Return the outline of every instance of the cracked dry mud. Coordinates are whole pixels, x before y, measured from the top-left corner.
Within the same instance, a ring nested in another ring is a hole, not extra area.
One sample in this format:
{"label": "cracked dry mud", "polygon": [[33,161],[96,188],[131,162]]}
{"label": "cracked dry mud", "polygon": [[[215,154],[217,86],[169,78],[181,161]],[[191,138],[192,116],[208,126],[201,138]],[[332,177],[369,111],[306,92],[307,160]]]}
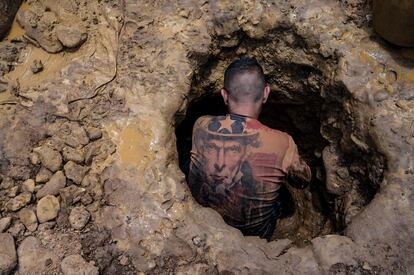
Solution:
{"label": "cracked dry mud", "polygon": [[[0,43],[0,238],[0,274],[150,274],[347,274],[408,274],[414,270],[414,151],[414,61],[401,57],[410,55],[410,50],[394,48],[376,36],[370,27],[369,1],[189,1],[140,1],[32,0],[22,4],[9,33]],[[223,111],[217,94],[225,67],[234,59],[244,55],[255,56],[263,65],[272,93],[261,119],[268,125],[293,134],[302,154],[311,165],[315,176],[309,188],[301,190],[287,186],[285,191],[293,210],[280,220],[272,242],[253,237],[245,237],[237,230],[225,224],[218,213],[197,204],[191,196],[178,163],[188,152],[188,139],[192,121],[201,114]]]}

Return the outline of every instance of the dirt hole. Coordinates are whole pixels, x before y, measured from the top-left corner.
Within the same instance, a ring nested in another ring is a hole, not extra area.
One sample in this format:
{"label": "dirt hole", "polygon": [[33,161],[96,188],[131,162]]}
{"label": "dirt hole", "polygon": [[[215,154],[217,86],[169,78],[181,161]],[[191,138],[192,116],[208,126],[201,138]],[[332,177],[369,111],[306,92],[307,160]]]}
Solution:
{"label": "dirt hole", "polygon": [[[259,119],[264,124],[272,128],[287,132],[293,137],[298,146],[301,155],[311,167],[313,176],[311,184],[303,190],[287,185],[279,192],[285,207],[272,239],[289,238],[299,245],[304,245],[314,237],[329,234],[341,234],[353,217],[361,211],[372,199],[377,191],[382,180],[385,164],[385,158],[377,152],[369,137],[363,142],[355,138],[359,130],[353,128],[353,112],[347,108],[350,98],[348,92],[340,83],[336,83],[333,79],[337,61],[334,57],[324,57],[314,50],[308,49],[294,33],[282,30],[275,32],[264,41],[251,40],[242,34],[236,34],[237,44],[232,47],[218,38],[214,55],[209,56],[195,71],[186,111],[177,113],[176,124],[177,150],[179,154],[179,165],[182,170],[190,155],[192,128],[197,118],[203,115],[226,115],[227,110],[219,93],[225,68],[235,59],[243,55],[254,56],[265,69],[266,79],[272,91]],[[226,47],[219,46],[225,43]]]}

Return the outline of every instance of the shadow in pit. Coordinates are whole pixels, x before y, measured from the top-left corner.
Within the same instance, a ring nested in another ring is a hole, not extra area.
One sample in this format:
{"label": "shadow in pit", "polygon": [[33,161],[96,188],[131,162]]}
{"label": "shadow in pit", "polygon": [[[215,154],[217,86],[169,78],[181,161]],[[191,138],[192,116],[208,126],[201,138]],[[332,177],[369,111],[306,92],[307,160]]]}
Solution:
{"label": "shadow in pit", "polygon": [[[300,154],[311,167],[313,176],[312,181],[306,189],[302,190],[295,188],[290,185],[283,185],[279,191],[279,195],[282,205],[282,212],[279,221],[288,220],[294,216],[298,210],[296,206],[305,197],[311,197],[311,202],[316,210],[323,216],[331,228],[329,233],[336,232],[341,229],[335,227],[334,204],[334,198],[327,193],[324,181],[324,166],[319,154],[326,145],[326,141],[322,137],[320,133],[320,120],[319,116],[321,103],[315,100],[306,103],[293,104],[281,103],[277,97],[271,94],[268,102],[264,107],[261,115],[259,119],[266,126],[286,132],[291,135],[297,144]],[[197,119],[204,115],[223,115],[227,114],[227,108],[223,102],[221,95],[217,92],[206,92],[203,96],[196,98],[189,103],[186,113],[177,117],[176,135],[180,169],[186,174],[187,164],[190,158],[192,130],[194,124]],[[301,226],[297,224],[293,225],[288,222],[281,222],[272,239],[289,238],[299,244],[311,236],[298,236],[295,231]]]}

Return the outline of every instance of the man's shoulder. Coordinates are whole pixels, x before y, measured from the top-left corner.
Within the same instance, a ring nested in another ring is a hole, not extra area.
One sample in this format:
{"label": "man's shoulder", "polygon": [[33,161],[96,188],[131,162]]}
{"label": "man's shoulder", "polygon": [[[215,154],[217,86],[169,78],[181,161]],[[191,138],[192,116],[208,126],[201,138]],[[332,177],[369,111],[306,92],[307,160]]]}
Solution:
{"label": "man's shoulder", "polygon": [[200,117],[195,121],[194,126],[195,127],[201,127],[206,125],[206,123],[208,123],[214,116],[209,115],[205,115]]}
{"label": "man's shoulder", "polygon": [[218,120],[222,120],[226,118],[226,116],[217,116],[209,115],[205,115],[200,117],[199,117],[195,122],[194,126],[201,127],[207,127],[207,124],[211,121],[215,119]]}
{"label": "man's shoulder", "polygon": [[292,138],[289,134],[283,131],[276,129],[274,129],[262,124],[263,126],[262,130],[268,135],[273,137],[274,138],[282,139],[288,141]]}

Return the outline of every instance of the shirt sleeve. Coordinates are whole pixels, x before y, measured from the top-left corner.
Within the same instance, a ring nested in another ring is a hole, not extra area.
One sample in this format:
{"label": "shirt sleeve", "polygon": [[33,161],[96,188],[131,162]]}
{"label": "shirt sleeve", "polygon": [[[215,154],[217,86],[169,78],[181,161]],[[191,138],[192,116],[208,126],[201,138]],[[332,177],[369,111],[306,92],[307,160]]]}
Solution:
{"label": "shirt sleeve", "polygon": [[291,136],[289,136],[288,148],[286,152],[285,157],[283,161],[283,171],[287,174],[288,178],[295,182],[299,182],[309,183],[311,180],[311,170],[304,160],[299,156],[298,150],[296,145]]}

